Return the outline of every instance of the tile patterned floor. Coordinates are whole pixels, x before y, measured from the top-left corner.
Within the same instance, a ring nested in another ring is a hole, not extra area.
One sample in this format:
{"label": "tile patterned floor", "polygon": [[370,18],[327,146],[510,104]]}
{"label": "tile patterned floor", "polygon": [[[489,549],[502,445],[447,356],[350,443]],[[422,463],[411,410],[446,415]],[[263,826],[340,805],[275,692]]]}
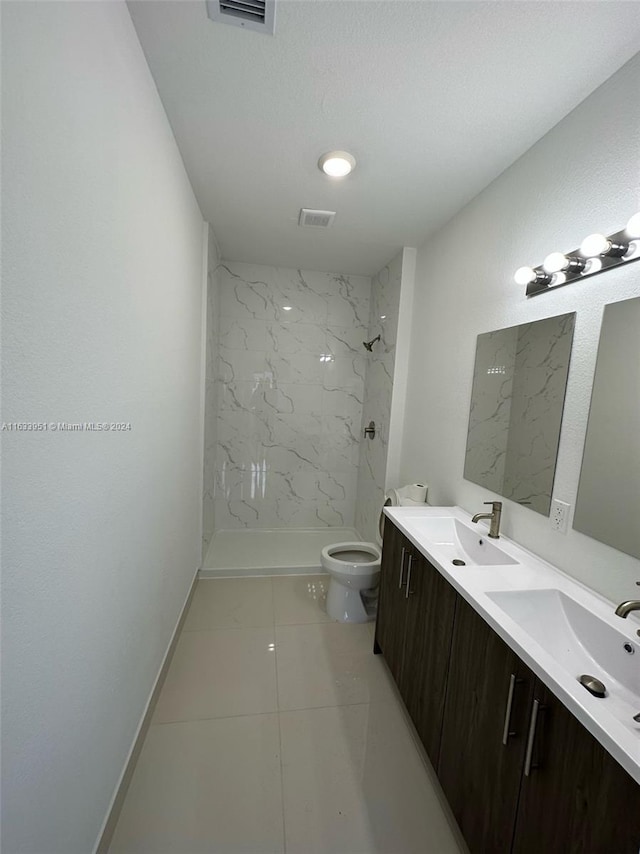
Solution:
{"label": "tile patterned floor", "polygon": [[109,854],[312,854],[460,854],[463,850],[442,809],[432,773],[422,762],[381,658],[372,656],[373,625],[343,625],[331,621],[324,610],[327,576],[291,576],[287,577],[202,580],[198,586],[129,789]]}

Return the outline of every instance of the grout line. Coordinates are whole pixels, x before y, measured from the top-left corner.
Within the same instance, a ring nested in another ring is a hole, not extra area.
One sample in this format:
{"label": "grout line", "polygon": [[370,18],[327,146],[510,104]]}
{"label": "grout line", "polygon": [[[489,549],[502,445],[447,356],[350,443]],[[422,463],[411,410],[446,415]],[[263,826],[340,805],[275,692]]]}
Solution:
{"label": "grout line", "polygon": [[328,704],[329,705],[315,706],[301,707],[290,709],[282,709],[278,714],[284,714],[302,712],[307,712],[331,709],[336,709],[348,707],[379,705],[388,702],[387,700],[368,700],[366,701],[358,701],[350,703]]}
{"label": "grout line", "polygon": [[157,727],[178,724],[185,724],[198,722],[233,719],[233,718],[262,716],[287,714],[291,712],[302,712],[331,709],[364,705],[378,705],[393,702],[395,697],[345,703],[329,704],[318,706],[308,706],[284,709],[280,710],[276,708],[275,710],[260,712],[247,712],[230,715],[207,716],[172,720],[170,721],[160,721],[150,724],[150,727]]}
{"label": "grout line", "polygon": [[276,623],[275,626],[277,628],[282,628],[298,626],[313,625],[330,625],[338,622],[338,621],[329,619],[329,620],[323,619],[325,620],[316,620],[310,621],[298,622]]}
{"label": "grout line", "polygon": [[279,711],[275,710],[260,712],[249,712],[232,715],[212,716],[198,717],[152,723],[151,727],[157,727],[181,724],[186,724],[198,722],[225,720],[248,717],[257,717],[273,715],[277,715]]}
{"label": "grout line", "polygon": [[261,629],[265,630],[274,628],[273,622],[269,622],[261,625],[255,625],[239,626],[235,625],[225,626],[216,626],[191,629],[183,629],[183,634],[192,634],[205,632],[230,631],[256,630]]}

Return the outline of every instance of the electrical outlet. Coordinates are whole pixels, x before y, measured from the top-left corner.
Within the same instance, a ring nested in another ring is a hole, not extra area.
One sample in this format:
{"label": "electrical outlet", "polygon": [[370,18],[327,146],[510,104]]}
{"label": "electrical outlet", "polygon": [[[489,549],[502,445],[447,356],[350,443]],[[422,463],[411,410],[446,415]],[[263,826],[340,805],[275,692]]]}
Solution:
{"label": "electrical outlet", "polygon": [[551,505],[550,519],[552,529],[564,533],[567,531],[569,512],[571,505],[565,502],[553,498]]}

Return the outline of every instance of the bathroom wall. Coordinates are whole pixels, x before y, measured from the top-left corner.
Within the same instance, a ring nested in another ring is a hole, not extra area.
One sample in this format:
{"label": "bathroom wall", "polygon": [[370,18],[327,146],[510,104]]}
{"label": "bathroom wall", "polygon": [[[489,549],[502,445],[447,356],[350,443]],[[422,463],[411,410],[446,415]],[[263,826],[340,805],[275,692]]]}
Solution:
{"label": "bathroom wall", "polygon": [[366,426],[373,420],[376,426],[376,435],[374,439],[363,438],[360,444],[355,524],[358,531],[365,540],[375,542],[378,534],[378,521],[384,498],[391,407],[402,273],[402,251],[371,280],[371,303],[367,341],[381,334],[381,341],[374,344],[372,352],[366,354],[366,368],[362,425]]}
{"label": "bathroom wall", "polygon": [[215,529],[215,454],[217,442],[217,423],[218,401],[217,363],[219,342],[220,285],[219,278],[219,252],[212,227],[207,226],[207,284],[206,309],[205,399],[203,480],[203,519],[202,556],[204,560]]}
{"label": "bathroom wall", "polygon": [[3,431],[2,580],[2,851],[8,854],[87,854],[94,848],[167,647],[200,560],[202,504],[201,365],[202,360],[203,240],[202,219],[125,3],[2,3],[3,287],[3,421],[45,424],[99,422],[131,424],[122,431]]}
{"label": "bathroom wall", "polygon": [[219,393],[217,428],[215,521],[217,529],[346,526],[354,525],[359,446],[366,360],[362,342],[368,337],[370,278],[228,262],[220,264]]}
{"label": "bathroom wall", "polygon": [[[401,479],[409,481],[418,466],[430,483],[431,504],[457,504],[474,513],[494,494],[462,478],[476,339],[477,334],[575,310],[577,316],[553,496],[574,505],[576,499],[603,308],[605,304],[640,294],[639,268],[636,263],[528,300],[513,279],[514,271],[523,264],[539,264],[550,251],[575,249],[586,235],[595,231],[614,232],[640,207],[640,98],[640,54],[591,95],[418,250],[409,376],[401,461]],[[617,601],[637,596],[636,580],[640,579],[639,561],[569,528],[566,534],[551,530],[549,519],[505,499],[503,532],[605,595]]]}

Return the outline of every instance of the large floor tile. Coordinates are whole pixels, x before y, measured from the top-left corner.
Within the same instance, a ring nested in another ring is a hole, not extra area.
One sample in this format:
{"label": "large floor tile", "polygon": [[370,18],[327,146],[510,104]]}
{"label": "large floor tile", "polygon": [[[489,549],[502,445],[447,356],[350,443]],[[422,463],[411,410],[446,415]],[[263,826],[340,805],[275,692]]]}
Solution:
{"label": "large floor tile", "polygon": [[275,627],[276,637],[279,710],[288,710],[371,702],[388,699],[393,695],[389,675],[380,657],[372,655],[372,638],[368,624],[343,624],[335,623]]}
{"label": "large floor tile", "polygon": [[396,700],[389,703],[347,706],[280,713],[282,746],[283,780],[286,845],[289,854],[456,854],[463,851],[447,821],[429,773],[417,753]]}
{"label": "large floor tile", "polygon": [[347,706],[280,713],[285,826],[287,854],[362,854],[375,851],[365,800],[362,794],[361,784],[368,705]]}
{"label": "large floor tile", "polygon": [[184,626],[184,631],[232,627],[237,628],[260,627],[272,626],[274,619],[272,586],[270,578],[237,578],[233,579],[199,580]]}
{"label": "large floor tile", "polygon": [[377,703],[369,705],[362,774],[362,791],[366,801],[372,834],[376,843],[375,852],[401,852],[405,854],[463,854],[467,849],[453,820],[447,818],[448,808],[434,770],[420,757],[398,700],[394,697],[390,702]]}
{"label": "large floor tile", "polygon": [[152,726],[148,734],[130,786],[110,850],[110,854],[229,854],[273,854],[284,851],[278,723],[276,714]]}
{"label": "large floor tile", "polygon": [[329,584],[329,575],[310,575],[308,576],[281,576],[273,579],[273,589],[275,620],[276,625],[288,625],[332,622],[326,611],[326,596]]}
{"label": "large floor tile", "polygon": [[277,705],[274,640],[273,628],[254,628],[183,632],[180,638],[155,711],[153,723],[275,712]]}

